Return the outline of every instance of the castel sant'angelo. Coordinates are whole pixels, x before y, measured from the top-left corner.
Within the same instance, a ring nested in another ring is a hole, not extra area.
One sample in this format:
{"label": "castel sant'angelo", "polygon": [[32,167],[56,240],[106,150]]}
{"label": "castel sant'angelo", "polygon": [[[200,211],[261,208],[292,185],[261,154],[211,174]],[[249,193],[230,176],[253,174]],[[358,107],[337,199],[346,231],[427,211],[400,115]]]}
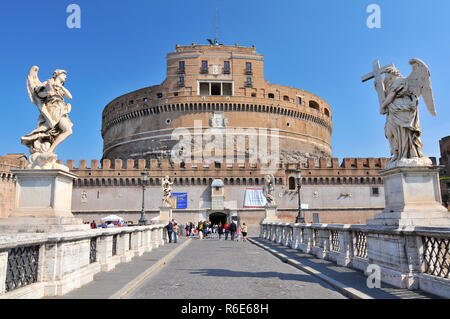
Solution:
{"label": "castel sant'angelo", "polygon": [[[251,232],[259,232],[259,223],[265,216],[264,206],[256,204],[251,195],[262,191],[268,163],[262,161],[261,152],[270,158],[271,173],[274,177],[274,195],[280,220],[293,223],[297,215],[298,207],[296,170],[301,169],[301,200],[306,222],[362,224],[384,208],[384,187],[379,172],[389,159],[383,158],[346,158],[341,161],[332,157],[332,107],[322,98],[312,93],[296,88],[267,82],[264,76],[264,57],[253,47],[228,46],[215,43],[204,45],[176,46],[175,52],[167,54],[167,77],[161,84],[141,89],[116,98],[105,106],[102,117],[103,159],[76,163],[69,159],[66,164],[79,178],[74,182],[72,213],[86,221],[98,220],[109,214],[121,215],[125,220],[137,222],[140,216],[142,196],[141,172],[146,171],[149,177],[145,194],[145,209],[149,220],[159,215],[162,195],[161,181],[167,175],[173,183],[173,194],[182,199],[173,210],[173,218],[182,223],[209,220],[214,222],[237,220],[248,223]],[[14,179],[11,173],[6,173],[2,186],[10,192]],[[7,216],[11,208],[11,202],[3,198],[0,215]]]}

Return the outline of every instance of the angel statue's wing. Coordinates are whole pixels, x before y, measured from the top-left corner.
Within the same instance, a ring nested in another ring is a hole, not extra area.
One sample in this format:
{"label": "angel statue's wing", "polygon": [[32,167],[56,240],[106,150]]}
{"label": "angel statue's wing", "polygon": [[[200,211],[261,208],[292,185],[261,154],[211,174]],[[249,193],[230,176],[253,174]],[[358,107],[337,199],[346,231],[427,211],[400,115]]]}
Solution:
{"label": "angel statue's wing", "polygon": [[413,58],[409,62],[413,69],[411,73],[408,77],[408,82],[409,90],[418,96],[422,96],[424,100],[428,110],[431,115],[436,116],[437,112],[436,111],[434,98],[433,94],[429,68],[423,61],[417,58]]}
{"label": "angel statue's wing", "polygon": [[42,101],[37,95],[35,92],[35,88],[43,85],[40,81],[38,77],[38,75],[39,67],[35,66],[33,66],[30,70],[27,79],[27,88],[30,99],[33,104],[37,105],[37,106],[40,112],[41,111],[43,106]]}
{"label": "angel statue's wing", "polygon": [[46,107],[41,98],[37,94],[35,90],[36,86],[37,87],[43,86],[38,77],[39,67],[33,66],[30,70],[27,79],[27,88],[31,102],[37,106],[40,112],[45,118],[48,124],[53,128],[57,124],[52,118],[48,112]]}

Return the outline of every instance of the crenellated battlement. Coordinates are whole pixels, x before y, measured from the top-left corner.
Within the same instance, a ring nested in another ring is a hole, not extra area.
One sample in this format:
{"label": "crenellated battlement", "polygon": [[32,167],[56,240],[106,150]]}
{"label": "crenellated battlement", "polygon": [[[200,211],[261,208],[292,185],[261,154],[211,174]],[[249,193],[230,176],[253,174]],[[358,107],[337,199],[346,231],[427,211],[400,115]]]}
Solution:
{"label": "crenellated battlement", "polygon": [[[198,163],[193,161],[190,163],[175,163],[166,158],[160,160],[154,159],[129,159],[125,160],[119,159],[109,160],[111,159],[95,160],[91,160],[88,168],[88,160],[79,160],[77,167],[74,160],[66,160],[66,166],[71,170],[115,170],[119,171],[126,170],[156,170],[160,171],[173,170],[188,170],[192,169],[205,170],[213,170],[242,169],[263,169],[262,163],[251,163],[248,161],[241,163],[219,163],[205,161]],[[321,158],[318,160],[312,159],[308,159],[306,163],[301,163],[301,169],[383,169],[389,160],[388,158],[344,158],[340,164],[338,158]],[[294,170],[300,167],[298,163],[279,163],[278,170]],[[62,160],[57,162],[63,164]]]}
{"label": "crenellated battlement", "polygon": [[[243,163],[210,163],[206,162],[198,163],[174,163],[167,159],[142,159],[114,160],[104,159],[103,161],[91,160],[89,168],[87,160],[80,160],[77,167],[74,160],[68,160],[66,164],[72,172],[79,176],[74,186],[136,186],[141,185],[141,174],[144,170],[148,172],[150,185],[160,185],[163,177],[167,175],[178,185],[210,185],[214,179],[222,179],[226,185],[263,185],[266,172],[260,163],[251,163],[247,161]],[[321,158],[317,160],[310,159],[305,163],[301,163],[300,168],[298,163],[280,163],[273,173],[276,185],[291,185],[297,169],[302,168],[302,184],[383,184],[378,172],[384,168],[389,159],[385,158],[345,158],[340,162],[338,158]]]}

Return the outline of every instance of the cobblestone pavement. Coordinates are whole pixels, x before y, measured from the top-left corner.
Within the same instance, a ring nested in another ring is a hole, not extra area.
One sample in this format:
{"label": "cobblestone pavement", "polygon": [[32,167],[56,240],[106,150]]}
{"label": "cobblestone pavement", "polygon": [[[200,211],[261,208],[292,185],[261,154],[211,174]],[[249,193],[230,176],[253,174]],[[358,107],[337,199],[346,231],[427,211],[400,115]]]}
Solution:
{"label": "cobblestone pavement", "polygon": [[282,262],[268,252],[248,242],[225,240],[212,239],[196,239],[172,259],[160,270],[148,278],[138,287],[125,297],[132,299],[219,299],[223,298],[232,299],[263,299],[267,298],[278,299],[300,299],[304,298],[321,299],[339,299],[346,298],[335,289],[310,275]]}

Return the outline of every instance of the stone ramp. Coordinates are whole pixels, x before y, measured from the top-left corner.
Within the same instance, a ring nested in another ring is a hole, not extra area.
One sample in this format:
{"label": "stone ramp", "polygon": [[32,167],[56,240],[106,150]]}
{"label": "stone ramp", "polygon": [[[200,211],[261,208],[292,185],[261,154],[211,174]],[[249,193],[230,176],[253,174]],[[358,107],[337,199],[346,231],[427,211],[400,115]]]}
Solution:
{"label": "stone ramp", "polygon": [[365,299],[433,299],[440,298],[421,291],[414,291],[396,288],[385,283],[381,283],[381,288],[369,288],[366,283],[368,278],[360,271],[338,265],[330,261],[324,260],[302,252],[261,238],[253,237],[248,240],[258,246],[269,251],[283,261],[289,264],[323,280],[337,289],[350,298]]}
{"label": "stone ramp", "polygon": [[47,299],[100,299],[121,298],[123,294],[132,289],[151,274],[157,271],[166,263],[190,243],[190,239],[181,237],[177,244],[172,243],[168,243],[142,255],[134,258],[129,263],[120,263],[112,270],[108,272],[101,272],[95,275],[93,281],[86,285],[78,289],[74,290],[63,296],[44,298]]}

